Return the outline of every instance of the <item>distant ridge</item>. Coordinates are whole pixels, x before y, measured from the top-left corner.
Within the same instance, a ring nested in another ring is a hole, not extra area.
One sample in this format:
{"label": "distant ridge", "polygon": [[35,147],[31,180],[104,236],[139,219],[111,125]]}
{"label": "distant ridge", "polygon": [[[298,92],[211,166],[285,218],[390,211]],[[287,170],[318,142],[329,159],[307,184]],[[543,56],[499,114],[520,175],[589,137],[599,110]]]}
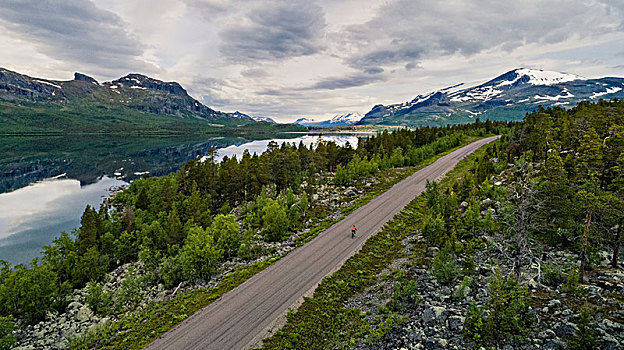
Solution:
{"label": "distant ridge", "polygon": [[337,115],[332,118],[328,120],[317,121],[313,119],[305,118],[301,118],[294,122],[294,124],[302,126],[326,127],[337,126],[346,126],[353,125],[362,119],[364,117],[359,113],[349,113]]}
{"label": "distant ridge", "polygon": [[272,118],[268,117],[249,116],[249,115],[237,111],[232,113],[227,113],[231,116],[235,118],[249,118],[255,121],[260,122],[264,122],[274,124],[278,124]]}

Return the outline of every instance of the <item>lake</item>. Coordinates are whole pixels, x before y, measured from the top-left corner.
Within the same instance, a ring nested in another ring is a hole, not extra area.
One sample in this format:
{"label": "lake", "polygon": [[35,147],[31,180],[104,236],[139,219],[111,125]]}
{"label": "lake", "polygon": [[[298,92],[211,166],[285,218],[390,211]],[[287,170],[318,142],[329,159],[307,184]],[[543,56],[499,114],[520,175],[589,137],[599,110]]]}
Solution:
{"label": "lake", "polygon": [[[251,140],[235,137],[219,137],[182,139],[178,137],[123,138],[87,137],[5,137],[0,143],[0,260],[5,260],[11,264],[28,263],[41,252],[41,247],[48,244],[63,231],[70,232],[80,224],[80,218],[87,204],[97,208],[112,189],[125,185],[144,174],[160,176],[176,171],[188,160],[205,156],[211,149],[217,149],[217,162],[227,156],[240,158],[245,150],[258,154],[265,152],[270,141],[310,145],[319,141],[319,135],[283,134],[279,138],[260,140]],[[357,147],[357,135],[323,135],[321,139],[335,142],[340,146],[349,142],[353,147]]]}

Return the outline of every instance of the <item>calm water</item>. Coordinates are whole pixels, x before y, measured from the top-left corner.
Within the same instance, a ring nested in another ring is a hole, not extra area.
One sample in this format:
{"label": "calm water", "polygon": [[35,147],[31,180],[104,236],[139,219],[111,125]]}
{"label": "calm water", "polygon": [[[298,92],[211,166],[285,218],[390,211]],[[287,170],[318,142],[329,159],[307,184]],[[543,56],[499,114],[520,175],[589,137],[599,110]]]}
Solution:
{"label": "calm water", "polygon": [[[182,164],[190,159],[204,156],[212,149],[217,149],[217,161],[226,156],[240,158],[246,149],[252,154],[264,152],[271,141],[310,145],[317,143],[320,137],[310,135],[302,136],[292,135],[277,139],[251,141],[240,138],[217,138],[194,140],[185,140],[176,138],[114,139],[16,138],[0,141],[0,258],[12,264],[27,263],[40,254],[42,246],[48,244],[63,231],[70,232],[80,224],[80,217],[87,203],[97,208],[112,188],[124,185],[146,173],[157,176],[176,171]],[[325,136],[321,138],[344,146],[348,141],[354,148],[357,144],[357,136]]]}

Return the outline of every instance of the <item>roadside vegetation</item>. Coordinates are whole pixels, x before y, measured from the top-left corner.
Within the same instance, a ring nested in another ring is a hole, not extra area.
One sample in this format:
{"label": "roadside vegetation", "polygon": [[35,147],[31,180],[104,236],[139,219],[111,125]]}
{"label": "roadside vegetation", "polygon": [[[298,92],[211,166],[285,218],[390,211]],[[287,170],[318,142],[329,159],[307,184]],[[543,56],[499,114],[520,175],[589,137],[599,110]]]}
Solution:
{"label": "roadside vegetation", "polygon": [[[0,315],[22,327],[33,325],[72,306],[72,294],[76,289],[88,288],[87,300],[90,311],[104,317],[123,318],[123,322],[108,327],[116,339],[94,336],[73,343],[77,347],[128,345],[128,338],[123,338],[135,325],[145,325],[146,331],[139,329],[131,342],[138,347],[152,339],[275,260],[256,261],[265,256],[280,257],[267,243],[284,241],[305,226],[312,229],[293,245],[301,244],[332,223],[326,220],[328,208],[315,201],[312,190],[327,183],[342,185],[385,174],[391,181],[378,181],[384,186],[371,186],[372,193],[409,175],[410,170],[392,178],[390,168],[420,165],[432,157],[461,145],[468,137],[495,133],[508,124],[485,122],[470,125],[384,132],[360,141],[356,150],[352,146],[339,147],[330,142],[320,142],[314,147],[270,144],[267,152],[259,156],[246,153],[241,159],[225,158],[222,162],[191,160],[174,174],[162,177],[147,177],[136,180],[99,209],[87,207],[82,215],[81,226],[69,234],[64,232],[49,246],[44,247],[42,259],[36,259],[29,265],[8,266],[5,262],[0,270]],[[248,261],[249,265],[237,269],[216,287],[181,294],[181,299],[148,307],[141,311],[136,309],[140,303],[138,290],[157,285],[177,289],[183,284],[204,286],[218,273],[217,267],[229,261]],[[140,262],[141,276],[130,271],[116,291],[105,290],[103,279],[109,272],[133,262]],[[179,302],[185,305],[181,313],[177,307]],[[174,318],[169,317],[175,308],[178,315]],[[319,225],[316,230],[309,225]]]}

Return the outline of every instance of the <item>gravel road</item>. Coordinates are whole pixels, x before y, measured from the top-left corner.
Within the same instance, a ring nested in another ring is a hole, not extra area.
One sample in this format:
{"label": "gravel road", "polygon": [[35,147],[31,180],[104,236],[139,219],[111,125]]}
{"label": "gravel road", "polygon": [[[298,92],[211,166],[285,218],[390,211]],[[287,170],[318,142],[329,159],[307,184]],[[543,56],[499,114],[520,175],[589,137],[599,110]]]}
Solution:
{"label": "gravel road", "polygon": [[[472,143],[441,158],[394,186],[389,190],[358,209],[303,246],[293,251],[273,265],[254,276],[216,301],[196,313],[148,345],[145,349],[246,349],[257,345],[273,329],[281,324],[288,309],[296,307],[304,295],[309,295],[325,276],[335,271],[351,256],[356,253],[370,236],[380,231],[381,227],[392,218],[425,189],[426,181],[439,180],[463,158],[480,147],[498,138],[490,137]],[[354,223],[358,229],[356,239],[351,239],[350,228]]]}

